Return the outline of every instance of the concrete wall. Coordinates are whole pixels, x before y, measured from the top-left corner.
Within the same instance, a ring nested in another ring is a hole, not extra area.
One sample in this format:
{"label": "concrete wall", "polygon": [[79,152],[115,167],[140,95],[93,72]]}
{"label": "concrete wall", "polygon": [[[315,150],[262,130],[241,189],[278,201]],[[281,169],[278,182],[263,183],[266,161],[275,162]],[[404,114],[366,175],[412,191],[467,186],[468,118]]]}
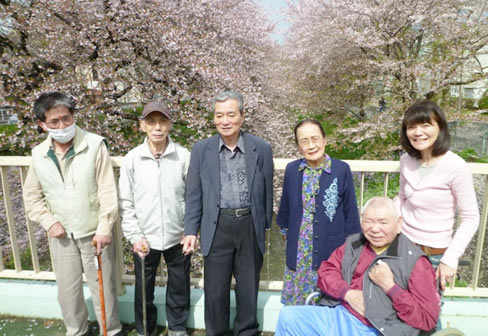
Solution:
{"label": "concrete wall", "polygon": [[[10,315],[28,317],[34,317],[50,319],[62,319],[56,296],[57,288],[54,282],[15,280],[0,280],[0,315]],[[488,336],[488,299],[455,299],[445,298],[441,316],[443,327],[455,327],[461,330],[468,336]],[[259,292],[258,305],[259,306],[258,317],[261,329],[265,331],[274,331],[279,312],[282,306],[280,302],[280,292]],[[203,289],[193,289],[191,299],[191,309],[188,328],[204,329],[203,308],[204,304]],[[120,317],[122,322],[129,323],[134,323],[133,303],[134,291],[134,286],[127,286],[126,293],[120,297]],[[158,324],[165,325],[165,312],[164,308],[165,296],[165,288],[157,287],[155,299],[158,307]],[[89,310],[89,315],[91,320],[95,319],[89,290],[85,286],[85,295]],[[231,303],[232,308],[231,317],[231,322],[235,314],[235,300],[232,292]]]}

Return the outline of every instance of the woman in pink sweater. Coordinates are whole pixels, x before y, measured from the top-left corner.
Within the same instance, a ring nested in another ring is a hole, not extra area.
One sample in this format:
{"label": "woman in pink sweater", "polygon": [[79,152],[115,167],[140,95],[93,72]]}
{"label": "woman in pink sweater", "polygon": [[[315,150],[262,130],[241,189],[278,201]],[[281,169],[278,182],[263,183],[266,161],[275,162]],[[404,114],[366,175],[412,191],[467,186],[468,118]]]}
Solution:
{"label": "woman in pink sweater", "polygon": [[[441,289],[445,288],[446,282],[451,283],[456,272],[459,260],[477,229],[479,222],[479,212],[472,180],[471,171],[464,160],[449,150],[450,138],[445,115],[441,108],[429,100],[423,100],[412,105],[405,113],[402,125],[401,136],[401,144],[406,153],[401,156],[400,163],[400,191],[397,199],[403,219],[403,232],[425,252],[437,268],[436,273],[436,278],[440,279]],[[455,233],[454,228],[456,213],[458,213],[460,222]]]}

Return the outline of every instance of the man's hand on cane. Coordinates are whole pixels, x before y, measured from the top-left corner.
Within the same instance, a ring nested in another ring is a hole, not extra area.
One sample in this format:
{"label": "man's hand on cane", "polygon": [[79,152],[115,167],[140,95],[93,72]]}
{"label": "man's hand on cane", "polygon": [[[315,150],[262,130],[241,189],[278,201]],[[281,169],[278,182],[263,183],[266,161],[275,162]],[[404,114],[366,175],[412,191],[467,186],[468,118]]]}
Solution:
{"label": "man's hand on cane", "polygon": [[112,237],[111,236],[103,235],[95,235],[93,238],[92,245],[96,247],[96,254],[99,255],[101,254],[103,248],[111,243],[112,239]]}
{"label": "man's hand on cane", "polygon": [[143,258],[149,254],[149,250],[150,248],[149,244],[145,238],[143,238],[137,242],[134,244],[133,245],[133,251],[139,255],[139,257]]}

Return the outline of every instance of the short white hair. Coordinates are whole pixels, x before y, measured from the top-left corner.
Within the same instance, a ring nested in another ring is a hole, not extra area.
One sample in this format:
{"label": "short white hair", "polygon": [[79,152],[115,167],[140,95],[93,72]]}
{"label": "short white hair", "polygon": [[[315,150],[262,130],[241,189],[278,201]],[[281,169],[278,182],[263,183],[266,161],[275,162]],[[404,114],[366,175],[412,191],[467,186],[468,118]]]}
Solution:
{"label": "short white hair", "polygon": [[361,217],[369,207],[374,205],[377,203],[381,204],[390,209],[392,214],[395,218],[399,218],[399,214],[396,207],[394,202],[391,198],[387,197],[380,196],[376,196],[371,198],[366,202],[361,210]]}

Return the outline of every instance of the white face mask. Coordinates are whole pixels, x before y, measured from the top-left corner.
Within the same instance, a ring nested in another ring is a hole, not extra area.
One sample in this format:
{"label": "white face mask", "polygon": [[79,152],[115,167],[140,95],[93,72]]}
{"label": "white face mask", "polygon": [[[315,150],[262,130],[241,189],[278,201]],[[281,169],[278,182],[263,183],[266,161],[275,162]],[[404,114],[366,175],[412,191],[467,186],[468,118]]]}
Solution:
{"label": "white face mask", "polygon": [[63,129],[51,129],[49,128],[44,124],[52,139],[53,139],[57,142],[63,144],[67,143],[72,140],[74,136],[76,131],[76,126],[74,122],[73,124]]}

